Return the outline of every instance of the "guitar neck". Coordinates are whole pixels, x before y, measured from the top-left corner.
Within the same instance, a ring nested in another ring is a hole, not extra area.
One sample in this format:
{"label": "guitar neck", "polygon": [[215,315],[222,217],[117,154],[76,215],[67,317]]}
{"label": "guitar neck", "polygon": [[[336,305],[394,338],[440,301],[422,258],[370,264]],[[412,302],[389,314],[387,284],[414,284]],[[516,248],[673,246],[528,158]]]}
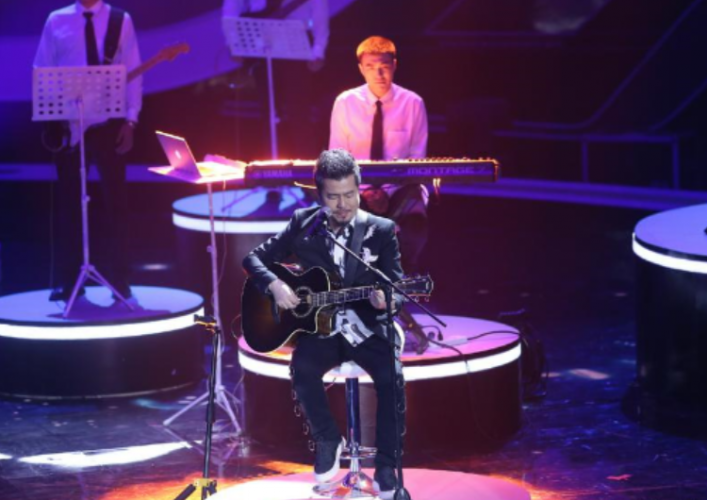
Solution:
{"label": "guitar neck", "polygon": [[322,307],[334,304],[341,304],[366,299],[375,288],[374,286],[364,286],[345,289],[320,292],[315,293],[311,295],[312,305],[316,307]]}
{"label": "guitar neck", "polygon": [[151,69],[162,61],[162,58],[158,56],[155,56],[150,59],[128,73],[126,79],[127,83],[129,83],[136,78],[140,76]]}

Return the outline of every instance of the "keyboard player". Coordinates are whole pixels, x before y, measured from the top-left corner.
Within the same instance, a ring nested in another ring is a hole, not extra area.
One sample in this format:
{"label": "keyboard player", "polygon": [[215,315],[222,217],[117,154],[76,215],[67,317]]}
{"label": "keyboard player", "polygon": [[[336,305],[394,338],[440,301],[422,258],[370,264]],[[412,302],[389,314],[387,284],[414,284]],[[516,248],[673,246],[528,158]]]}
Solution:
{"label": "keyboard player", "polygon": [[[424,158],[426,154],[428,134],[427,116],[423,99],[415,93],[393,83],[397,62],[396,47],[392,41],[383,37],[375,36],[365,39],[357,48],[358,67],[366,83],[342,93],[336,98],[331,117],[329,149],[341,148],[349,151],[357,159],[385,160],[415,158]],[[371,212],[394,220],[399,228],[398,232],[403,268],[408,272],[418,272],[418,261],[427,239],[428,229],[427,214],[428,192],[422,184],[362,186],[362,206]],[[402,311],[400,315],[408,331],[416,337],[419,351],[425,351],[426,337],[409,313]]]}

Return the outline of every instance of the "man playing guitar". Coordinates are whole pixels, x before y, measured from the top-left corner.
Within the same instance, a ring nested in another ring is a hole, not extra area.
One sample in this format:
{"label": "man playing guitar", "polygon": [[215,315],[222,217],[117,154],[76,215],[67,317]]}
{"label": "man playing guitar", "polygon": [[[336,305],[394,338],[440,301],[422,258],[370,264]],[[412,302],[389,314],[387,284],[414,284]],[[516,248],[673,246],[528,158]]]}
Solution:
{"label": "man playing guitar", "polygon": [[[300,297],[270,269],[276,264],[292,257],[305,269],[320,267],[341,279],[345,288],[375,284],[375,276],[352,258],[346,258],[344,251],[332,243],[322,231],[327,231],[368,263],[378,268],[393,281],[399,281],[403,275],[394,221],[367,213],[360,208],[360,169],[351,154],[343,150],[328,150],[320,155],[315,168],[316,187],[323,206],[297,210],[284,230],[250,252],[242,262],[250,279],[262,293],[270,294],[279,308],[290,310],[300,306]],[[368,372],[373,379],[378,401],[376,436],[375,480],[378,484],[381,498],[392,498],[397,485],[395,470],[396,460],[396,434],[402,436],[404,415],[399,415],[397,430],[395,412],[405,407],[401,365],[399,357],[400,346],[396,347],[396,378],[391,375],[391,347],[386,335],[386,305],[383,292],[375,288],[367,300],[340,304],[333,316],[332,333],[328,335],[303,335],[298,338],[291,362],[292,381],[297,398],[303,409],[316,444],[314,477],[319,483],[331,481],[339,469],[338,459],[343,446],[341,434],[330,412],[322,380],[324,374],[345,361],[352,360]],[[393,407],[394,391],[398,392],[398,408]],[[400,299],[395,297],[394,311],[400,309]]]}

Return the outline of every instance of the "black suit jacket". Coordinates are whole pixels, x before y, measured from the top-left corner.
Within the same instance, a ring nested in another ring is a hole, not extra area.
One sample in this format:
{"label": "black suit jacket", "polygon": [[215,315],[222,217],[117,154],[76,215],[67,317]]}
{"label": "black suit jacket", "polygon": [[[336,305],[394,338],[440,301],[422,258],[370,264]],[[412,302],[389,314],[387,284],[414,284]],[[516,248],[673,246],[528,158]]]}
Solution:
{"label": "black suit jacket", "polygon": [[[312,207],[295,211],[287,227],[280,233],[272,237],[249,253],[243,261],[243,267],[258,288],[263,293],[268,293],[268,285],[277,278],[267,267],[274,263],[282,262],[293,256],[296,262],[306,270],[312,267],[320,267],[333,275],[338,275],[338,269],[331,256],[326,236],[321,234],[311,234],[310,228],[317,218],[319,207]],[[400,255],[398,243],[395,233],[395,223],[391,220],[373,215],[360,209],[357,213],[353,234],[348,246],[360,256],[367,256],[370,264],[379,269],[394,282],[402,279],[403,273],[400,262]],[[386,312],[375,309],[367,299],[350,303],[367,328],[383,338],[387,338],[385,324]],[[350,287],[370,285],[377,283],[377,276],[352,258],[347,255],[343,287]],[[401,299],[396,293],[394,306],[397,311],[401,304]]]}

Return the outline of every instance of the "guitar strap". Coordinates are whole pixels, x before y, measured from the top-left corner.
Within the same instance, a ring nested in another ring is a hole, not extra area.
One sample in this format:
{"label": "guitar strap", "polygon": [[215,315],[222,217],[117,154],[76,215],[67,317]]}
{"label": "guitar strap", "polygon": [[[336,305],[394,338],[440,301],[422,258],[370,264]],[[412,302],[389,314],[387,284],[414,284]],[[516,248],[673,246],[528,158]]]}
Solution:
{"label": "guitar strap", "polygon": [[108,65],[112,64],[118,49],[123,20],[126,12],[111,5],[108,25],[105,39],[104,40],[104,53],[103,64]]}
{"label": "guitar strap", "polygon": [[[364,236],[366,229],[366,224],[368,220],[368,213],[360,208],[357,213],[356,222],[353,233],[352,241],[350,249],[357,255],[360,255]],[[344,281],[344,287],[351,287],[359,262],[347,255],[346,261]]]}

